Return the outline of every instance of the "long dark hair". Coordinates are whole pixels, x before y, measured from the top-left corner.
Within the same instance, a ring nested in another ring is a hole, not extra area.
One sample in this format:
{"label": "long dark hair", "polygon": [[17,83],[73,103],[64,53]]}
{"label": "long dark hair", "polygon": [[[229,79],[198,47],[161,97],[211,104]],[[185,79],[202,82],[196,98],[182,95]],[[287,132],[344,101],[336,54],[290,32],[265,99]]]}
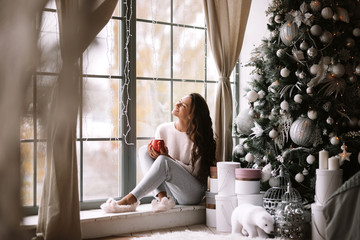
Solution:
{"label": "long dark hair", "polygon": [[200,170],[198,174],[198,179],[202,184],[206,184],[208,175],[209,177],[210,167],[216,164],[215,153],[216,147],[216,143],[214,139],[214,135],[212,126],[212,122],[208,106],[204,98],[200,94],[196,93],[192,93],[189,95],[191,98],[191,104],[190,109],[191,117],[188,128],[186,132],[189,137],[194,143],[192,150],[192,157],[191,162],[194,167],[197,161],[201,161],[200,164]]}

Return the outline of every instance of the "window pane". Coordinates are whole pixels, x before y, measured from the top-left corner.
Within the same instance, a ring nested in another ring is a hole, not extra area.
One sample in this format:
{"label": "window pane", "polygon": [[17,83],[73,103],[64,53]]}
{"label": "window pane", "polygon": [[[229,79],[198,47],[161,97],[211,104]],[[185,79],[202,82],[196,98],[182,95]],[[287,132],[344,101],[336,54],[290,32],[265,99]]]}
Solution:
{"label": "window pane", "polygon": [[83,125],[83,137],[87,138],[104,137],[108,138],[110,137],[114,138],[119,137],[119,108],[118,104],[119,100],[119,80],[106,78],[102,79],[98,78],[85,78],[83,86]]}
{"label": "window pane", "polygon": [[120,60],[119,51],[119,20],[110,20],[106,26],[104,27],[84,53],[83,64],[83,70],[84,74],[114,75],[119,75],[120,70],[119,69],[119,58]]}
{"label": "window pane", "polygon": [[155,21],[170,22],[170,0],[137,0],[136,3],[136,14],[137,18],[141,19],[145,19]]}
{"label": "window pane", "polygon": [[33,117],[34,119],[33,112],[33,86],[34,85],[30,84],[27,90],[26,95],[24,99],[24,104],[23,117],[21,118],[20,133],[20,138],[21,140],[28,139],[33,139],[34,137],[34,122]]}
{"label": "window pane", "polygon": [[207,46],[207,65],[206,69],[207,75],[207,80],[217,81],[219,77],[219,75],[215,62],[211,49],[210,44],[208,39]]}
{"label": "window pane", "polygon": [[37,71],[48,72],[59,72],[59,68],[61,60],[61,56],[59,42],[58,22],[57,17],[57,12],[43,12],[38,44],[40,49],[41,49],[41,53],[40,64]]}
{"label": "window pane", "polygon": [[178,101],[183,97],[191,93],[195,93],[194,92],[201,94],[203,96],[204,96],[205,90],[204,83],[202,82],[195,83],[193,82],[189,82],[181,81],[179,82],[174,82],[173,94],[174,98],[173,99],[173,103],[172,108],[174,107],[177,102]]}
{"label": "window pane", "polygon": [[46,154],[47,154],[46,150],[46,146],[47,146],[46,142],[41,142],[37,143],[37,205],[39,205],[43,188],[44,179],[45,173],[45,168]]}
{"label": "window pane", "polygon": [[34,204],[33,201],[33,192],[34,184],[33,177],[34,169],[33,160],[34,156],[33,147],[33,143],[21,143],[20,145],[21,161],[21,172],[23,180],[23,182],[21,192],[22,200],[22,204],[26,206],[31,206]]}
{"label": "window pane", "polygon": [[204,27],[205,23],[205,19],[203,11],[203,0],[173,0],[173,5],[174,23],[180,24],[191,25],[197,26]]}
{"label": "window pane", "polygon": [[165,78],[170,78],[170,34],[170,26],[149,23],[137,22],[137,27],[136,32],[137,36],[136,45],[136,73],[137,77]]}
{"label": "window pane", "polygon": [[83,156],[83,200],[105,199],[111,197],[117,197],[119,194],[119,184],[121,180],[119,176],[119,157],[121,149],[119,149],[119,142],[111,141],[113,142],[95,142],[89,141],[83,143],[83,147],[84,151]]}
{"label": "window pane", "polygon": [[205,79],[205,49],[204,51],[205,43],[205,35],[203,30],[193,29],[192,28],[174,27],[174,68],[174,78],[183,79]]}
{"label": "window pane", "polygon": [[154,137],[155,131],[157,126],[162,123],[170,121],[170,116],[171,111],[170,100],[171,99],[170,94],[170,82],[164,81],[152,81],[138,80],[137,83],[137,111],[136,109],[137,115],[137,124],[136,128],[138,137]]}
{"label": "window pane", "polygon": [[42,76],[36,76],[37,80],[37,114],[38,112],[37,118],[38,116],[37,123],[37,138],[40,139],[46,139],[46,128],[45,124],[44,119],[47,115],[49,110],[53,89],[57,81],[58,77],[56,76],[48,76],[44,75]]}

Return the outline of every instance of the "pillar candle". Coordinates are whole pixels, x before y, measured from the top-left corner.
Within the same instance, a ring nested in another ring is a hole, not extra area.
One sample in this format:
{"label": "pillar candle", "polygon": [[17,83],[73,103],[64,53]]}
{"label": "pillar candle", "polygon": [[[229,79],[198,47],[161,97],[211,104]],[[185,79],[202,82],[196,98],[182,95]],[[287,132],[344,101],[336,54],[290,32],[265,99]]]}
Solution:
{"label": "pillar candle", "polygon": [[339,158],[337,157],[332,157],[328,159],[328,166],[329,170],[338,170],[339,168]]}
{"label": "pillar candle", "polygon": [[327,152],[329,151],[323,150],[319,152],[319,169],[328,169],[328,159],[329,153]]}

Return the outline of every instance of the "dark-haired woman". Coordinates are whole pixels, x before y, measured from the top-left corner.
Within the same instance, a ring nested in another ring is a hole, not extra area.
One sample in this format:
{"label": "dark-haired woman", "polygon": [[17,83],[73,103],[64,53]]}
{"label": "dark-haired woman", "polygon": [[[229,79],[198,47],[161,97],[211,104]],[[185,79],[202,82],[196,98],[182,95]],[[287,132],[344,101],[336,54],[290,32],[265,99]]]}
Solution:
{"label": "dark-haired woman", "polygon": [[205,100],[200,94],[193,93],[184,97],[176,103],[172,113],[178,119],[174,122],[161,124],[156,131],[155,138],[160,138],[164,140],[165,146],[157,153],[150,144],[139,149],[139,156],[141,168],[144,173],[144,177],[136,187],[127,195],[120,200],[110,199],[100,207],[107,212],[119,212],[134,211],[138,205],[141,198],[152,192],[156,198],[152,202],[153,211],[164,211],[168,210],[174,206],[176,202],[183,205],[194,204],[200,203],[205,193],[210,166],[215,164],[215,150],[216,146],[213,133],[212,124],[207,104]]}

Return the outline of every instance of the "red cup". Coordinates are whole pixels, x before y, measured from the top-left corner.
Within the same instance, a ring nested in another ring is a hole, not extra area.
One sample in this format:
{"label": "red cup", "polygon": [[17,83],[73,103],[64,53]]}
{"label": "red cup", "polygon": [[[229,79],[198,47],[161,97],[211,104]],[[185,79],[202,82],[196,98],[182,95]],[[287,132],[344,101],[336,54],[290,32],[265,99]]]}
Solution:
{"label": "red cup", "polygon": [[152,139],[150,143],[154,150],[157,150],[155,151],[160,152],[160,149],[164,148],[165,146],[164,140],[160,139],[154,139],[153,141]]}

